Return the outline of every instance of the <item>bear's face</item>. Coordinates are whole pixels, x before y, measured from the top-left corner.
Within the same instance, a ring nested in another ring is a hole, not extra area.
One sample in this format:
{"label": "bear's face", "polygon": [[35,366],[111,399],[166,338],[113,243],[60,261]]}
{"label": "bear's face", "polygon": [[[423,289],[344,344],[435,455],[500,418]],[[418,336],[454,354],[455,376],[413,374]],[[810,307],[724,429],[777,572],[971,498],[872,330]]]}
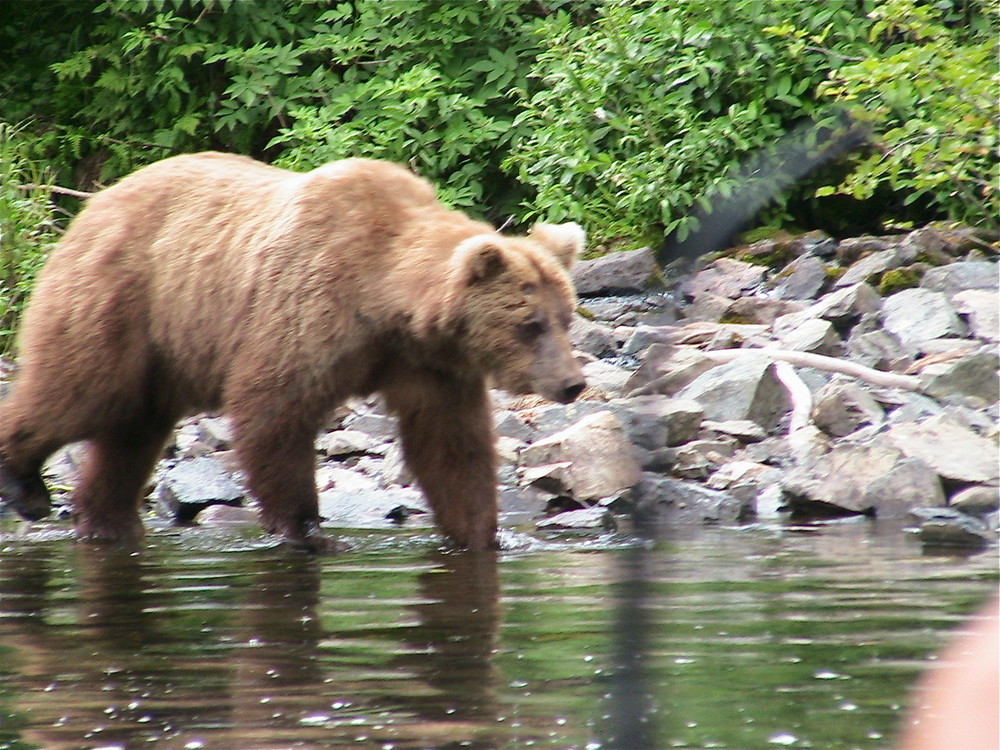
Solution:
{"label": "bear's face", "polygon": [[583,248],[584,232],[577,224],[550,225],[540,224],[526,238],[509,238],[494,234],[472,237],[459,245],[453,258],[456,280],[462,289],[460,317],[464,339],[463,350],[469,352],[475,366],[491,375],[498,387],[517,394],[536,393],[553,401],[568,403],[574,400],[585,387],[582,371],[572,352],[568,331],[577,302],[567,271]]}

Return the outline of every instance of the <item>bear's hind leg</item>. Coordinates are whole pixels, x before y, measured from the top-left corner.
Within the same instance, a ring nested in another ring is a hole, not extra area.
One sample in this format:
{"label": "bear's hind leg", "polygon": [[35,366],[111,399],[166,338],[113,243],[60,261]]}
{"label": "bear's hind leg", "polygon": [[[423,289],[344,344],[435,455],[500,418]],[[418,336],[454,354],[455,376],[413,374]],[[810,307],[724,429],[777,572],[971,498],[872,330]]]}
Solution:
{"label": "bear's hind leg", "polygon": [[104,432],[91,440],[83,480],[72,496],[72,503],[77,535],[81,539],[112,542],[138,540],[144,535],[139,509],[143,489],[163,451],[173,427],[173,420],[155,425],[144,425],[126,429]]}
{"label": "bear's hind leg", "polygon": [[19,419],[16,411],[10,407],[12,402],[4,402],[0,411],[0,502],[6,503],[22,517],[30,521],[39,520],[48,515],[51,505],[50,497],[40,473],[43,462],[64,442],[58,437],[43,437],[40,430]]}
{"label": "bear's hind leg", "polygon": [[40,473],[37,469],[24,473],[15,474],[0,455],[0,500],[10,506],[23,518],[29,521],[40,520],[49,514],[51,507],[51,499]]}

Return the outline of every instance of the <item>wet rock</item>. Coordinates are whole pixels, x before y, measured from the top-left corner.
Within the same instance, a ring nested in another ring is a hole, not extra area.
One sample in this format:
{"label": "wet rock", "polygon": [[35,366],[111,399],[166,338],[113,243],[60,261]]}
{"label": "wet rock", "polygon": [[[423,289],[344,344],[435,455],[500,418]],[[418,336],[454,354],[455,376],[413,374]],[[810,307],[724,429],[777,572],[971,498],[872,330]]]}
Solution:
{"label": "wet rock", "polygon": [[847,444],[841,444],[809,463],[796,468],[786,475],[782,482],[782,487],[792,509],[806,515],[847,514],[871,514],[875,512],[876,499],[868,490],[871,484],[894,469],[903,457],[902,452],[890,446],[878,444],[864,446]]}
{"label": "wet rock", "polygon": [[941,400],[950,396],[973,397],[987,404],[995,403],[1000,397],[1000,378],[998,374],[1000,359],[996,351],[991,349],[979,351],[952,361],[943,363],[925,368],[921,373],[924,384],[924,393]]}
{"label": "wet rock", "polygon": [[588,400],[579,400],[568,405],[558,404],[546,404],[521,410],[517,413],[529,426],[533,431],[535,440],[548,437],[576,423],[583,418],[608,409],[607,402]]}
{"label": "wet rock", "polygon": [[316,480],[317,488],[320,492],[333,489],[345,492],[354,492],[373,491],[379,489],[379,483],[371,477],[361,472],[341,467],[327,464],[319,467],[316,474]]}
{"label": "wet rock", "polygon": [[787,300],[813,300],[826,288],[830,280],[826,266],[816,255],[804,255],[794,261],[785,268],[781,279],[773,294],[776,299]]}
{"label": "wet rock", "polygon": [[735,439],[728,437],[711,440],[694,440],[679,448],[675,452],[671,473],[676,476],[688,479],[703,479],[714,473],[718,468],[731,459],[736,449]]}
{"label": "wet rock", "polygon": [[401,443],[393,442],[385,453],[385,459],[381,466],[380,472],[386,483],[408,486],[415,484],[415,479],[404,457]]}
{"label": "wet rock", "polygon": [[960,261],[928,270],[921,280],[921,287],[933,291],[943,292],[950,296],[965,290],[976,289],[996,290],[1000,284],[1000,276],[997,263],[985,261]]}
{"label": "wet rock", "polygon": [[649,247],[635,250],[611,253],[596,259],[578,262],[571,273],[578,294],[582,296],[623,292],[640,292],[650,288],[659,276],[659,268]]}
{"label": "wet rock", "polygon": [[779,470],[764,464],[742,460],[733,460],[724,464],[707,479],[706,486],[712,489],[723,490],[742,485],[762,486],[777,483],[781,474]]}
{"label": "wet rock", "polygon": [[733,302],[731,298],[703,291],[696,294],[685,310],[685,317],[687,321],[708,322],[720,322],[727,314]]}
{"label": "wet rock", "polygon": [[768,269],[762,266],[726,258],[719,258],[683,285],[681,290],[688,296],[694,298],[703,293],[734,299],[759,287],[764,279]]}
{"label": "wet rock", "polygon": [[632,486],[639,477],[640,469],[621,423],[610,411],[604,410],[586,417],[562,431],[531,444],[522,453],[523,466],[536,468],[547,465],[566,466],[562,481],[568,495],[579,501],[594,501],[617,493]]}
{"label": "wet rock", "polygon": [[965,334],[965,326],[952,307],[944,293],[922,288],[901,290],[884,301],[882,313],[885,329],[896,335],[905,346],[918,347],[925,341],[950,336],[961,336]]}
{"label": "wet rock", "polygon": [[541,520],[537,524],[538,528],[551,530],[555,529],[566,530],[595,530],[607,532],[614,532],[617,528],[617,523],[613,514],[605,507],[596,506],[590,508],[566,511]]}
{"label": "wet rock", "polygon": [[260,522],[257,512],[249,508],[215,504],[209,506],[197,513],[193,520],[196,525],[208,527],[222,528],[245,527],[254,527]]}
{"label": "wet rock", "polygon": [[588,387],[610,398],[616,398],[624,395],[626,384],[632,375],[630,371],[604,361],[598,360],[585,364],[582,368]]}
{"label": "wet rock", "polygon": [[693,347],[678,347],[661,344],[654,344],[645,352],[640,366],[627,381],[626,392],[636,395],[647,393],[657,393],[665,395],[674,395],[699,376],[715,367],[716,363],[701,350]]}
{"label": "wet rock", "polygon": [[614,333],[608,326],[587,319],[579,315],[575,315],[569,331],[570,340],[574,349],[598,357],[612,356],[617,353],[621,345]]}
{"label": "wet rock", "polygon": [[78,442],[64,447],[54,453],[46,462],[42,470],[42,475],[49,481],[50,490],[56,490],[60,488],[74,488],[79,482],[82,477],[82,468],[86,459],[87,447],[86,443]]}
{"label": "wet rock", "polygon": [[525,442],[530,442],[535,439],[537,433],[520,415],[513,411],[507,410],[503,410],[496,413],[494,419],[494,425],[497,436],[501,438],[506,437]]}
{"label": "wet rock", "polygon": [[1000,341],[1000,294],[995,290],[971,289],[958,292],[951,297],[951,302],[956,312],[966,318],[968,327],[971,334],[978,339],[993,342]]}
{"label": "wet rock", "polygon": [[753,516],[752,504],[729,493],[706,488],[693,483],[653,474],[645,474],[632,490],[637,521],[649,528],[662,529],[689,524],[729,524],[742,523]]}
{"label": "wet rock", "polygon": [[671,296],[664,294],[652,294],[646,293],[637,297],[597,298],[586,299],[580,307],[596,320],[605,321],[617,326],[660,325],[672,325],[676,323],[680,315],[679,307]]}
{"label": "wet rock", "polygon": [[837,259],[842,266],[850,266],[864,256],[874,253],[885,251],[891,247],[886,238],[870,236],[865,236],[844,239],[838,244],[835,254]]}
{"label": "wet rock", "polygon": [[949,506],[968,514],[976,516],[985,516],[1000,509],[1000,486],[991,486],[978,485],[966,488],[954,494],[949,500]]}
{"label": "wet rock", "polygon": [[417,490],[402,488],[391,488],[375,491],[346,491],[335,489],[321,492],[319,496],[320,515],[326,519],[325,524],[333,527],[379,529],[398,525],[401,520],[407,520],[414,516],[422,517],[423,525],[430,524],[430,510],[421,494]]}
{"label": "wet rock", "polygon": [[671,426],[668,422],[670,411],[670,402],[666,399],[654,396],[623,399],[607,405],[621,423],[631,445],[650,451],[656,450],[669,444]]}
{"label": "wet rock", "polygon": [[779,347],[784,349],[830,355],[834,355],[840,352],[842,348],[842,340],[830,321],[817,318],[813,318],[803,321],[782,335],[778,342]]}
{"label": "wet rock", "polygon": [[240,504],[246,496],[246,491],[220,460],[214,456],[209,455],[178,462],[163,473],[154,490],[154,501],[157,514],[179,523],[188,523],[202,510],[211,504]]}
{"label": "wet rock", "polygon": [[398,421],[395,417],[369,412],[359,412],[347,416],[344,421],[344,427],[366,434],[377,442],[388,442],[394,440],[398,437]]}
{"label": "wet rock", "polygon": [[897,336],[883,329],[877,315],[871,314],[862,317],[851,331],[846,343],[847,356],[853,361],[877,369],[888,371],[901,371],[913,360],[912,352],[905,347]]}
{"label": "wet rock", "polygon": [[720,320],[730,323],[770,325],[779,317],[803,309],[803,304],[764,297],[743,297],[730,302],[724,310]]}
{"label": "wet rock", "polygon": [[499,492],[499,508],[502,521],[506,524],[514,525],[526,523],[542,515],[546,509],[549,500],[553,498],[556,493],[547,492],[532,486],[526,487],[502,486]]}
{"label": "wet rock", "polygon": [[825,386],[816,394],[812,413],[812,417],[818,428],[827,434],[836,437],[849,435],[865,425],[882,423],[885,414],[882,408],[870,393],[853,381],[835,380]]}
{"label": "wet rock", "polygon": [[847,286],[862,282],[868,282],[888,270],[896,268],[901,264],[901,252],[896,248],[890,248],[885,250],[878,251],[870,254],[853,263],[843,275],[834,284],[835,288]]}
{"label": "wet rock", "polygon": [[903,423],[891,425],[886,436],[894,446],[908,456],[922,459],[943,478],[959,482],[978,484],[1000,484],[1000,467],[997,460],[997,443],[988,439],[981,437],[949,415],[944,414],[928,418],[918,423]]}
{"label": "wet rock", "polygon": [[662,345],[671,343],[672,337],[678,329],[676,326],[651,326],[641,325],[636,327],[624,343],[621,349],[623,355],[633,356],[645,354],[655,345]]}
{"label": "wet rock", "polygon": [[368,434],[356,429],[333,430],[320,436],[316,442],[316,450],[329,457],[341,457],[349,455],[365,453],[385,453],[385,447]]}
{"label": "wet rock", "polygon": [[869,285],[865,283],[860,283],[855,285],[846,287],[826,295],[802,313],[807,317],[819,317],[831,322],[840,330],[844,330],[852,325],[863,315],[876,312],[881,308],[881,301],[876,291]]}
{"label": "wet rock", "polygon": [[905,393],[902,398],[902,403],[888,414],[887,422],[891,424],[897,424],[915,422],[919,422],[929,417],[944,414],[944,409],[937,401],[918,393]]}
{"label": "wet rock", "polygon": [[766,438],[766,433],[758,424],[750,420],[732,420],[724,421],[704,420],[701,424],[701,431],[703,432],[729,435],[744,443],[758,442]]}
{"label": "wet rock", "polygon": [[918,521],[921,541],[924,545],[932,547],[948,547],[980,549],[995,541],[996,535],[985,522],[951,508],[929,509],[917,508],[912,514]]}
{"label": "wet rock", "polygon": [[775,374],[774,365],[765,357],[749,356],[716,367],[699,376],[677,394],[678,398],[695,400],[703,406],[705,417],[716,421],[739,420],[751,420],[767,430],[773,429],[790,406],[788,393]]}
{"label": "wet rock", "polygon": [[945,497],[938,474],[928,465],[919,459],[911,458],[904,458],[899,461],[884,475],[873,479],[866,487],[860,504],[871,508],[875,516],[881,519],[905,519],[913,508],[945,506]]}

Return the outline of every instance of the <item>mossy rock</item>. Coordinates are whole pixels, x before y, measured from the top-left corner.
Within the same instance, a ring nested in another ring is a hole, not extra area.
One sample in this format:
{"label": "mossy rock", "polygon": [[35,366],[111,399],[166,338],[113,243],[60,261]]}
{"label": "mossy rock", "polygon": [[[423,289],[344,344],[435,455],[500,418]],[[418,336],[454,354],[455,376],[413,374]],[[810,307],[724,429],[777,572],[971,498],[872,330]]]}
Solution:
{"label": "mossy rock", "polygon": [[878,291],[881,296],[886,297],[902,290],[917,287],[923,274],[919,270],[915,269],[912,267],[900,268],[887,271],[883,274],[878,284]]}

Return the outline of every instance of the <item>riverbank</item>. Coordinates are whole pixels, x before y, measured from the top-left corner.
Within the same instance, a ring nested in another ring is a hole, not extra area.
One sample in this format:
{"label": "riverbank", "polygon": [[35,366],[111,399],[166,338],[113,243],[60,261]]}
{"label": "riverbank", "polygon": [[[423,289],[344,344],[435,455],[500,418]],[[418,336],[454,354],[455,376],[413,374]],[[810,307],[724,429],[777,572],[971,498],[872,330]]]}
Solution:
{"label": "riverbank", "polygon": [[[564,406],[495,392],[503,524],[538,530],[609,530],[636,518],[647,534],[680,525],[859,516],[914,522],[927,542],[980,547],[996,543],[1000,502],[998,467],[998,242],[967,228],[927,227],[898,235],[837,240],[817,232],[764,240],[703,259],[698,269],[658,268],[649,250],[630,251],[580,263],[573,275],[580,294],[580,313],[570,333],[590,384],[580,401]],[[428,511],[403,462],[393,420],[376,399],[352,403],[333,416],[316,443],[321,510],[329,526],[362,528],[427,525]],[[201,416],[181,424],[149,495],[152,512],[177,523],[222,524],[252,522],[251,504],[229,447],[228,425],[222,417]],[[49,484],[66,494],[75,484],[81,449],[72,447],[56,455],[46,468]]]}

